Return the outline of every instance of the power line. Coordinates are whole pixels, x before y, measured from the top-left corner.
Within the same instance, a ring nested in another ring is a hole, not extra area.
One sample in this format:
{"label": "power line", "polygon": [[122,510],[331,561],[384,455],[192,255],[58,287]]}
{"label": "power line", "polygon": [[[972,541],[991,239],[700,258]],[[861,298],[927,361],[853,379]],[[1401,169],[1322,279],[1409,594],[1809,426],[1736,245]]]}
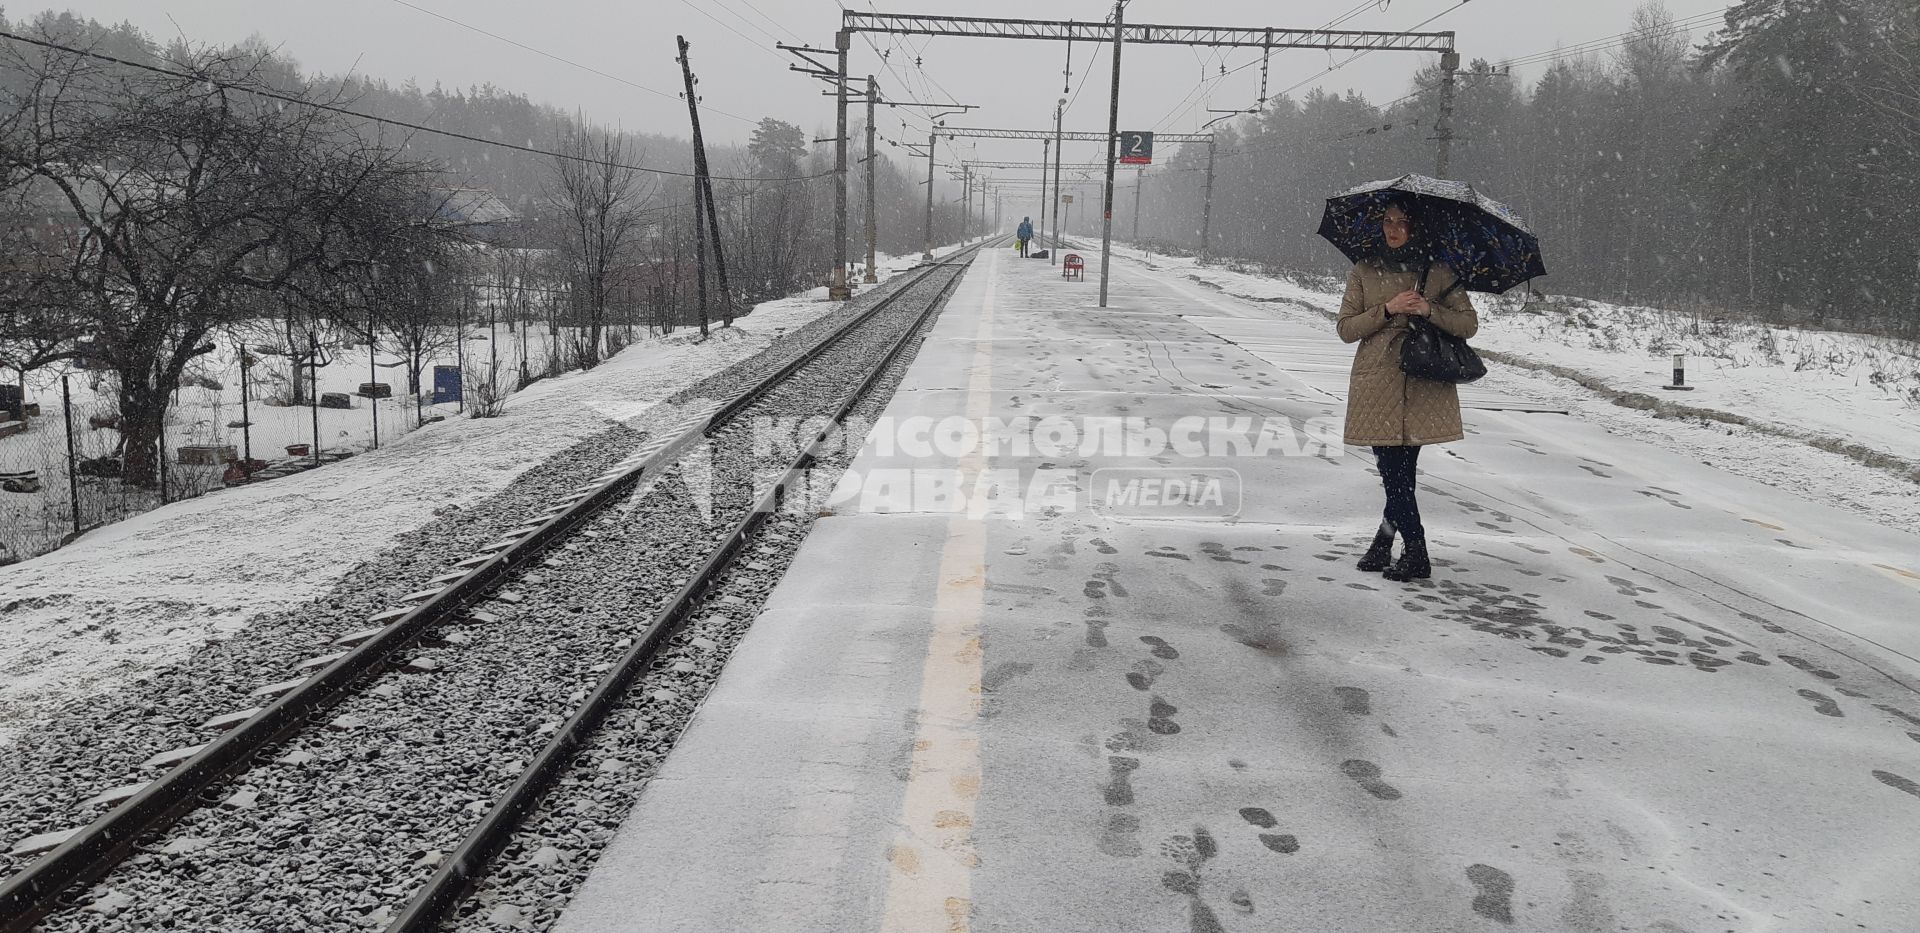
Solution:
{"label": "power line", "polygon": [[[1693,31],[1721,16],[1727,11],[1723,10],[1697,14],[1647,29],[1633,30],[1580,43],[1573,46],[1500,61],[1495,65],[1502,68],[1540,64],[1630,45],[1635,41]],[[1314,137],[1303,142],[1341,141],[1408,128],[1423,128],[1428,125],[1418,120],[1401,120],[1338,134]],[[1383,114],[1398,105],[1414,99],[1428,92],[1430,88],[1422,88],[1376,107]],[[1275,147],[1247,145],[1218,151],[1217,156],[1227,157]],[[1469,1],[1463,1],[1419,25],[1423,26]],[[1168,167],[1168,172],[1195,172],[1201,170],[1190,168],[1176,169]],[[1350,62],[1357,55],[1321,73],[1326,74]],[[1280,93],[1285,94],[1308,82],[1302,82]]]}
{"label": "power line", "polygon": [[780,37],[774,34],[751,19],[733,8],[724,0],[712,0],[716,5],[743,24],[771,40],[777,45],[781,41]]}
{"label": "power line", "polygon": [[750,0],[740,0],[751,10],[765,20],[781,30],[797,41],[802,41],[800,36],[792,30],[762,11]]}
{"label": "power line", "polygon": [[[1663,24],[1651,29],[1633,30],[1555,50],[1501,61],[1495,66],[1504,68],[1540,64],[1626,46],[1636,41],[1689,32],[1725,14],[1724,10],[1698,14]],[[1334,135],[1315,137],[1304,142],[1342,141],[1406,128],[1424,128],[1426,124],[1417,119],[1391,122]],[[1398,105],[1414,99],[1428,92],[1430,88],[1424,88],[1376,107],[1384,113]],[[1222,151],[1218,155],[1227,156],[1273,147],[1261,146],[1244,146]]]}
{"label": "power line", "polygon": [[1639,40],[1658,38],[1682,32],[1689,32],[1715,21],[1723,19],[1726,10],[1722,9],[1664,23],[1645,29],[1638,29],[1561,48],[1503,60],[1494,64],[1501,67],[1527,66],[1625,46]]}
{"label": "power line", "polygon": [[[787,60],[776,50],[741,32],[730,24],[721,20],[708,11],[688,0],[681,0],[682,4],[754,46],[779,60],[784,64]],[[739,15],[721,4],[720,8],[739,18]],[[774,38],[777,45],[778,39],[768,34],[770,38]],[[718,6],[720,0],[713,0]],[[396,0],[397,3],[405,0]]]}
{"label": "power line", "polygon": [[[304,99],[266,89],[237,85],[205,74],[189,74],[0,30],[0,37],[47,49],[85,57],[180,79],[203,82],[214,86],[375,123],[550,158],[666,176],[693,178],[693,173],[620,163],[535,148],[373,115],[322,102]],[[798,182],[831,176],[832,171],[812,175],[763,178],[720,176],[709,176],[716,180],[748,182]]]}
{"label": "power line", "polygon": [[[449,23],[561,63],[669,100],[680,101],[681,97],[677,94],[660,91],[598,69],[497,34],[403,0],[392,0],[398,4]],[[751,124],[757,121],[708,106],[710,112]]]}

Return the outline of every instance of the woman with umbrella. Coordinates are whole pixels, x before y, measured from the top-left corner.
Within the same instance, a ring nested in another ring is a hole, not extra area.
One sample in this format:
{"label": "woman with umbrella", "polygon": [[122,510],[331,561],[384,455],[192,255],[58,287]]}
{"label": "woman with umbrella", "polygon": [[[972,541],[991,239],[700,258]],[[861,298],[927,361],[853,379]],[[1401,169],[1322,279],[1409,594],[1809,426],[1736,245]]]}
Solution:
{"label": "woman with umbrella", "polygon": [[[1320,232],[1354,260],[1337,325],[1342,341],[1359,344],[1352,367],[1344,439],[1347,444],[1373,448],[1386,497],[1383,521],[1358,568],[1398,581],[1431,577],[1426,535],[1415,496],[1417,462],[1422,446],[1462,440],[1464,433],[1456,386],[1452,382],[1408,376],[1402,369],[1402,348],[1419,320],[1459,339],[1471,338],[1478,331],[1478,316],[1465,290],[1500,291],[1543,271],[1535,238],[1511,211],[1458,183],[1408,175],[1398,180],[1363,186],[1330,198]],[[1395,536],[1404,542],[1399,559],[1391,559]]]}

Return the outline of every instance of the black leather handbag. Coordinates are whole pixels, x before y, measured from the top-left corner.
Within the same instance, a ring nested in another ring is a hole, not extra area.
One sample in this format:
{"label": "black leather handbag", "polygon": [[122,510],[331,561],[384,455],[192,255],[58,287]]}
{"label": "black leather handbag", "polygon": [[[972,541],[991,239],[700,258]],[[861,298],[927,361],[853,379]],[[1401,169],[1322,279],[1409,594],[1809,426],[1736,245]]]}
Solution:
{"label": "black leather handbag", "polygon": [[[1415,317],[1409,320],[1409,331],[1403,342],[1401,352],[1401,366],[1403,373],[1410,377],[1455,384],[1469,383],[1486,376],[1487,368],[1479,356],[1463,338],[1450,334],[1423,318]],[[1423,294],[1428,271],[1422,269],[1419,288]],[[1430,304],[1445,299],[1444,293],[1438,298],[1430,300]]]}

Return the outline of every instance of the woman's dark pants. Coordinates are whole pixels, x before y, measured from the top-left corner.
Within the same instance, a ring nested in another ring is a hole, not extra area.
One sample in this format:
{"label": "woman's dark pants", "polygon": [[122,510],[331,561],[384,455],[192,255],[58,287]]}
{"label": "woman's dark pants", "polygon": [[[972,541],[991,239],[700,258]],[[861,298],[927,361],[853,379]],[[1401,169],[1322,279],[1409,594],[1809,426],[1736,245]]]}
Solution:
{"label": "woman's dark pants", "polygon": [[1424,532],[1415,495],[1416,465],[1420,450],[1420,446],[1373,446],[1386,495],[1384,517],[1405,541],[1424,541]]}

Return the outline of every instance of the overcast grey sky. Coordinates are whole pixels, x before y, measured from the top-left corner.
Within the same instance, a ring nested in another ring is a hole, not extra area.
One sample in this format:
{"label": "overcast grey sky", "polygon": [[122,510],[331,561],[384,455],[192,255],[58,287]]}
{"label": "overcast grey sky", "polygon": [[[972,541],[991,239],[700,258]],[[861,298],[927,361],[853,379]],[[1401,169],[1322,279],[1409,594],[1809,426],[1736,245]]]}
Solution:
{"label": "overcast grey sky", "polygon": [[[773,49],[776,40],[830,48],[841,10],[836,0],[519,0],[77,0],[68,8],[104,22],[129,21],[162,38],[181,32],[194,41],[227,43],[258,33],[311,69],[459,87],[489,82],[613,125],[683,135],[687,129],[673,36],[687,35],[703,99],[705,128],[715,141],[742,141],[760,116],[776,116],[812,131],[831,127],[832,105],[819,84],[787,70],[788,55]],[[1365,9],[1340,28],[1404,31],[1442,12],[1424,31],[1455,30],[1463,58],[1509,59],[1624,32],[1638,0],[1398,0],[1363,4],[1356,0],[1132,0],[1129,22],[1315,28],[1359,7]],[[887,96],[971,102],[983,109],[950,125],[1049,128],[1067,51],[1063,42],[870,36],[888,58],[857,36],[849,65],[854,76],[877,75]],[[1204,109],[1246,107],[1259,95],[1258,51],[1136,46],[1124,53],[1121,127],[1192,133],[1211,116]],[[1381,103],[1406,93],[1411,72],[1435,58],[1414,53],[1375,53],[1315,78],[1338,58],[1321,51],[1275,52],[1271,62],[1270,89],[1352,88]],[[1018,3],[1005,0],[873,0],[877,11],[1100,21],[1112,6],[1099,0]],[[1086,86],[1068,113],[1067,129],[1104,130],[1110,66],[1104,51],[1075,44],[1073,84]],[[409,3],[624,79],[655,93],[576,68],[409,8]],[[983,140],[973,155],[987,159],[1038,160],[1038,144]],[[884,135],[924,138],[926,120],[903,108],[876,121]],[[1666,0],[1676,19],[1716,11],[1725,0]],[[1256,62],[1195,92],[1201,76]],[[38,7],[15,1],[6,12],[18,19]]]}

